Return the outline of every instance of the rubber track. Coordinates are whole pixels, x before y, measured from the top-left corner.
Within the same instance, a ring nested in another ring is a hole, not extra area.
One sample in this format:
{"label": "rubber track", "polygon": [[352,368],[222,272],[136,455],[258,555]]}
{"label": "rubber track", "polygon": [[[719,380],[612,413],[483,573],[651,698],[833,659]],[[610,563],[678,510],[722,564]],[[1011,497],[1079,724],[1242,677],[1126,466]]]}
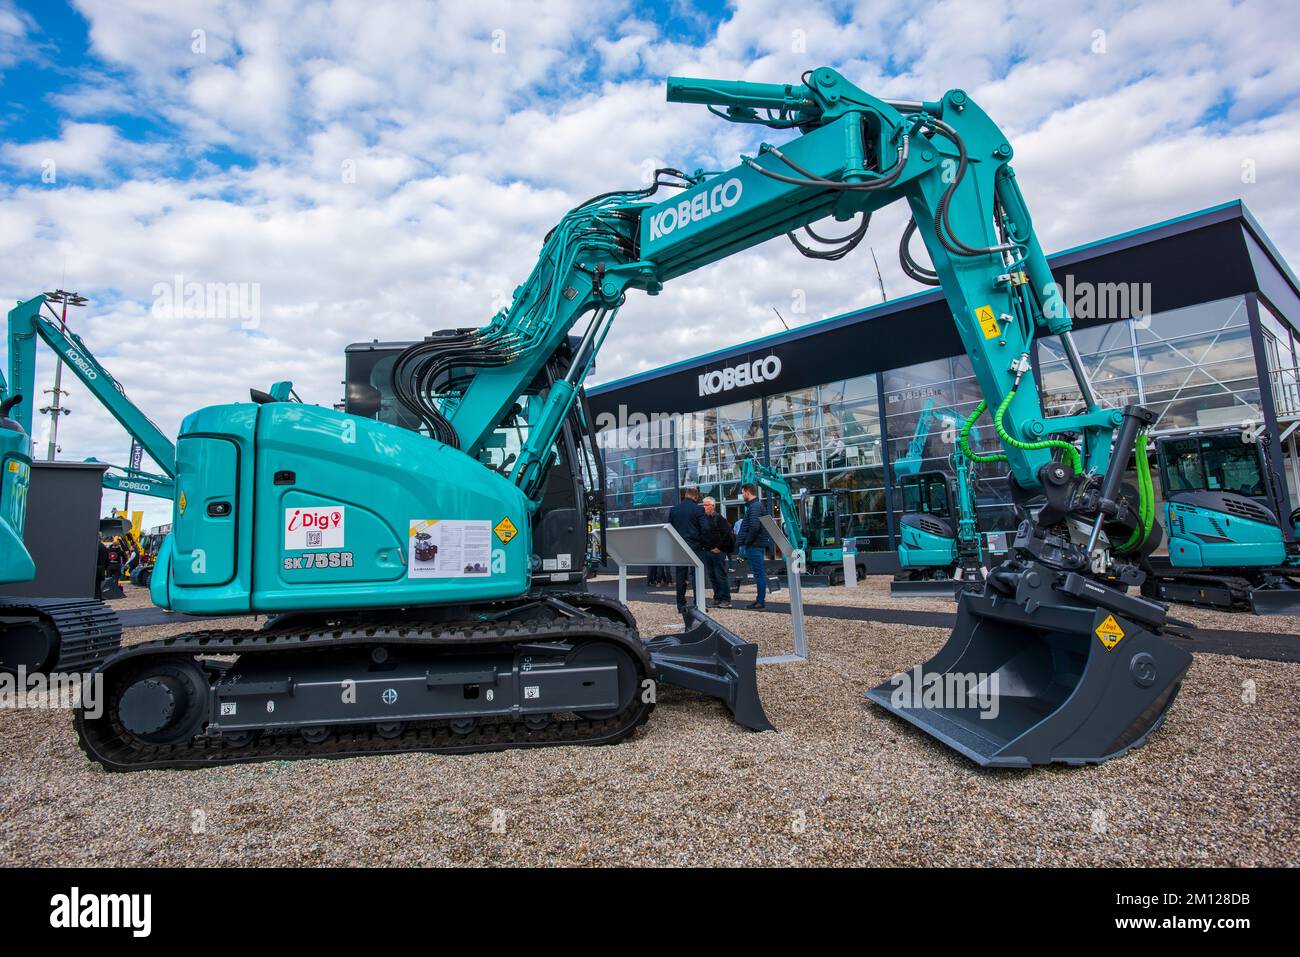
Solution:
{"label": "rubber track", "polygon": [[[105,714],[90,720],[80,708],[74,715],[80,745],[91,759],[110,771],[197,768],[268,761],[416,752],[461,753],[560,745],[611,744],[627,736],[648,719],[654,703],[641,700],[640,684],[650,673],[649,657],[635,633],[619,624],[594,618],[435,626],[425,622],[393,623],[311,632],[291,628],[282,630],[207,631],[171,637],[127,648],[99,669],[105,674]],[[215,656],[334,650],[350,646],[385,645],[423,646],[431,650],[582,639],[609,641],[629,651],[639,671],[634,699],[620,714],[603,720],[567,719],[537,731],[529,730],[522,721],[505,718],[482,719],[471,733],[464,736],[451,731],[448,720],[411,723],[397,738],[384,738],[374,732],[374,725],[358,725],[335,731],[327,741],[309,744],[295,731],[265,731],[241,748],[220,737],[197,737],[182,745],[151,745],[132,738],[115,719],[121,689],[114,687],[113,676],[125,665],[156,656]]]}
{"label": "rubber track", "polygon": [[89,671],[116,653],[121,648],[121,625],[116,613],[105,603],[92,599],[50,598],[0,598],[0,615],[37,615],[54,627],[59,637],[59,654],[52,671],[62,673]]}

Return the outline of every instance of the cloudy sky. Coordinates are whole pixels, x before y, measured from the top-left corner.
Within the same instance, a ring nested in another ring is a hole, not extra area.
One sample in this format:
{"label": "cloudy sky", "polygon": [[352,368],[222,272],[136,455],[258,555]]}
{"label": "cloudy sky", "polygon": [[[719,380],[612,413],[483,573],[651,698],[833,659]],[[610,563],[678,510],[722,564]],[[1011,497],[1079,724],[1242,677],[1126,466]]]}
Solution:
{"label": "cloudy sky", "polygon": [[[952,86],[967,89],[1006,131],[1017,149],[1017,174],[1048,252],[1241,197],[1290,260],[1299,262],[1300,3],[1215,0],[1084,4],[1051,0],[640,2],[633,0],[371,0],[231,2],[224,0],[0,0],[0,292],[11,301],[59,286],[91,299],[74,326],[141,407],[172,435],[187,412],[291,377],[305,401],[328,405],[341,398],[342,351],[350,341],[418,338],[437,328],[481,325],[528,273],[544,233],[569,206],[596,192],[637,185],[654,165],[725,169],[762,137],[691,107],[664,103],[663,78],[671,74],[795,83],[805,69],[830,64],[870,91],[886,97],[937,99]],[[796,325],[880,301],[867,244],[841,263],[811,263],[779,240],[676,281],[658,298],[631,298],[598,361],[597,380],[610,379],[779,330],[773,306]],[[128,440],[75,382],[60,432],[61,458],[125,461]],[[257,313],[187,316],[166,299],[176,281],[241,284]],[[876,215],[870,237],[890,298],[916,291],[895,263],[903,210]],[[169,505],[139,497],[149,525],[168,520]],[[54,365],[46,354],[38,369],[38,388],[49,388]],[[43,453],[48,421],[34,435]]]}

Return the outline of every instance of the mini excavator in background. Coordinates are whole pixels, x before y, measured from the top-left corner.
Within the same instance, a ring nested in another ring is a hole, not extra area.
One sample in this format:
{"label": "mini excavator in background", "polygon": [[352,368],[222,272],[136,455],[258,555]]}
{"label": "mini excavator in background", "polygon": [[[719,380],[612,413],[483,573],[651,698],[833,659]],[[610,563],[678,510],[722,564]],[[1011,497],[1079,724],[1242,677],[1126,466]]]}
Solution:
{"label": "mini excavator in background", "polygon": [[[933,400],[928,398],[921,412],[907,455],[896,460],[892,468],[901,501],[897,555],[902,572],[891,581],[891,595],[932,596],[953,596],[957,588],[977,589],[984,579],[984,559],[977,519],[974,474],[970,441],[979,439],[972,421],[963,429],[963,419],[952,409],[933,410]],[[944,470],[921,470],[925,449],[936,418],[949,424],[943,436],[952,438],[953,451],[948,455],[952,478]]]}
{"label": "mini excavator in background", "polygon": [[[936,656],[913,671],[925,685],[978,675],[981,701],[897,696],[889,681],[867,693],[870,700],[985,766],[1105,761],[1142,742],[1162,722],[1192,658],[1164,637],[1166,607],[1121,589],[1142,580],[1139,561],[1161,539],[1148,498],[1119,481],[1153,415],[1141,406],[1101,409],[1070,337],[1071,326],[1011,169],[1012,147],[991,119],[960,89],[933,101],[882,100],[821,67],[791,85],[669,78],[668,100],[703,105],[725,120],[789,134],[722,172],[660,170],[646,189],[602,193],[570,210],[544,239],[536,265],[509,305],[482,328],[443,330],[408,348],[393,365],[392,386],[419,431],[255,393],[254,401],[203,408],[185,418],[177,443],[175,525],[154,566],[152,597],[161,606],[201,615],[273,615],[262,630],[191,633],[127,648],[101,666],[107,706],[101,716],[77,713],[82,748],[109,769],[209,766],[242,761],[416,750],[453,751],[618,741],[649,717],[655,681],[675,681],[722,697],[743,724],[764,727],[754,682],[754,648],[698,612],[689,633],[643,641],[626,608],[583,591],[573,556],[582,554],[589,502],[575,479],[575,445],[587,431],[580,386],[630,289],[657,295],[670,280],[785,234],[806,257],[836,261],[862,241],[874,210],[903,199],[912,209],[899,251],[909,274],[942,288],[997,430],[1015,493],[1028,507],[1011,551],[980,592],[962,594],[955,631]],[[1085,402],[1080,414],[1045,419],[1030,368],[1030,345],[1036,333],[1060,336]],[[808,228],[829,217],[851,225],[839,238]],[[913,261],[907,244],[919,233],[934,268]]]}

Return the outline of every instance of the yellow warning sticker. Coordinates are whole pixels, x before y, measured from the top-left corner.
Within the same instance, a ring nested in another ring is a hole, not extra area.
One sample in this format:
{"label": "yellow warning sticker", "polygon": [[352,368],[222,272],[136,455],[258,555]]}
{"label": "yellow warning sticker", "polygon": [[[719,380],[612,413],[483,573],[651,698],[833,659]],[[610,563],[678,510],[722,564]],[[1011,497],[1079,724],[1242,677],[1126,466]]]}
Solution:
{"label": "yellow warning sticker", "polygon": [[1095,632],[1101,642],[1108,651],[1113,649],[1124,636],[1124,632],[1113,615],[1108,615],[1096,629]]}
{"label": "yellow warning sticker", "polygon": [[992,339],[1001,336],[1001,331],[995,313],[991,305],[986,305],[979,308],[974,312],[986,339]]}
{"label": "yellow warning sticker", "polygon": [[186,509],[187,503],[187,499],[183,490],[182,490],[177,502],[179,514],[183,515]]}
{"label": "yellow warning sticker", "polygon": [[15,460],[10,460],[8,464],[8,471],[12,473],[19,473],[19,463]]}
{"label": "yellow warning sticker", "polygon": [[517,533],[517,529],[508,517],[504,517],[494,528],[494,532],[498,538],[503,544],[509,542]]}

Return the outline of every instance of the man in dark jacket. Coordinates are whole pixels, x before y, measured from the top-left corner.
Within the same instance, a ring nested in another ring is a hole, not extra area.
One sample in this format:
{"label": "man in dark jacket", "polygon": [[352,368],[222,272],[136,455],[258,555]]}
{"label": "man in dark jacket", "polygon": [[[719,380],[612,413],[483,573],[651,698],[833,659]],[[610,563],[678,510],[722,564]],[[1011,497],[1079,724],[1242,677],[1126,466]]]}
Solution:
{"label": "man in dark jacket", "polygon": [[[704,535],[706,517],[700,502],[700,493],[697,487],[685,487],[681,492],[682,500],[669,511],[669,522],[691,549],[697,554],[701,553]],[[684,613],[688,586],[693,588],[694,568],[678,566],[676,570],[676,602],[678,613]]]}
{"label": "man in dark jacket", "polygon": [[744,516],[737,539],[738,548],[742,557],[747,560],[756,582],[756,600],[745,607],[752,609],[765,610],[765,600],[768,584],[765,569],[766,549],[771,545],[771,539],[760,520],[769,513],[766,506],[758,496],[758,488],[752,484],[745,484],[740,491],[746,504]]}
{"label": "man in dark jacket", "polygon": [[712,583],[714,603],[716,607],[730,607],[731,597],[726,558],[735,549],[736,541],[731,526],[718,510],[716,502],[712,497],[705,497],[702,502],[706,518],[701,555],[705,568]]}

